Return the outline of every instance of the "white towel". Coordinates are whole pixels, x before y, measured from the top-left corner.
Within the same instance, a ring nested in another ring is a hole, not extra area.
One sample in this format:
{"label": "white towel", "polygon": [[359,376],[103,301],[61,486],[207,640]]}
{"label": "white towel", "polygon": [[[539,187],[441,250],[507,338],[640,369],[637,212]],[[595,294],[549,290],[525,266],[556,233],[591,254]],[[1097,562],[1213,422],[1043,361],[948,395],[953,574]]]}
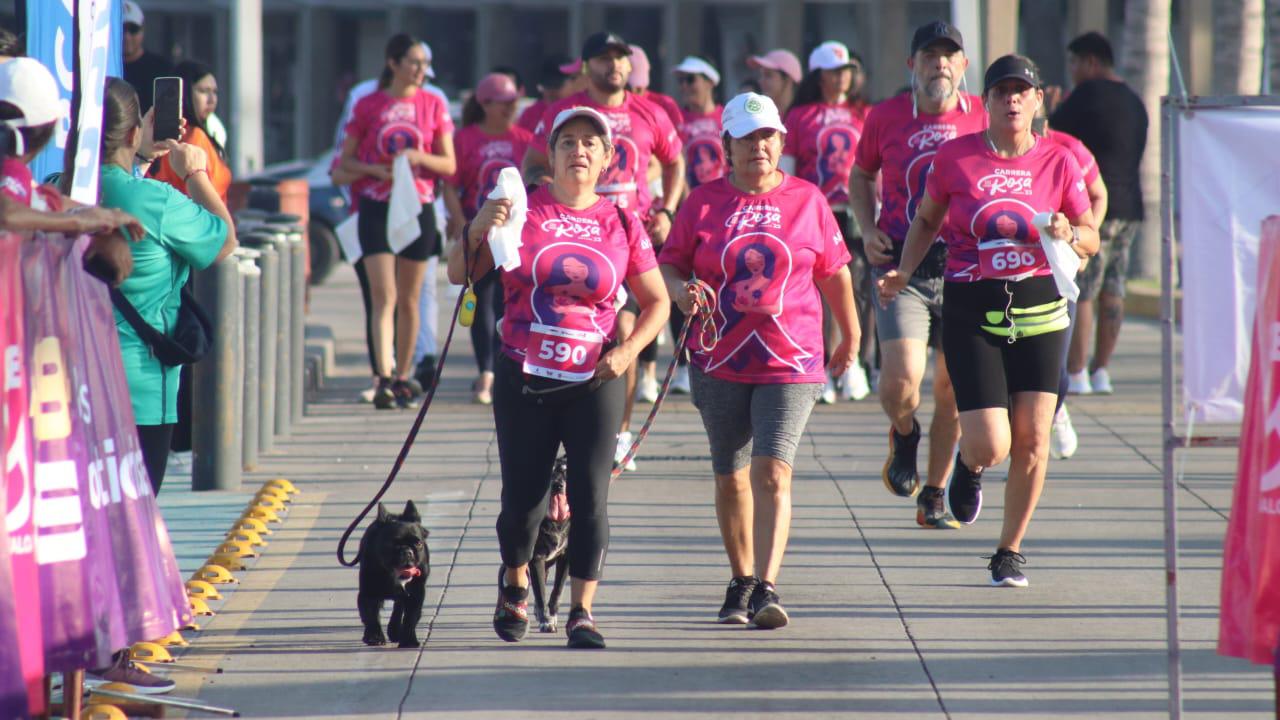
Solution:
{"label": "white towel", "polygon": [[1073,302],[1077,301],[1080,293],[1075,278],[1082,261],[1067,242],[1058,240],[1048,234],[1047,230],[1054,213],[1042,212],[1036,215],[1032,221],[1040,231],[1041,244],[1053,273],[1054,280],[1060,295]]}
{"label": "white towel", "polygon": [[506,167],[501,170],[495,186],[487,197],[491,199],[509,199],[512,204],[508,218],[503,226],[491,228],[488,237],[489,247],[496,266],[508,271],[518,268],[521,263],[519,249],[522,245],[521,236],[527,213],[527,197],[523,181],[518,170],[513,167]]}
{"label": "white towel", "polygon": [[393,176],[391,193],[388,200],[387,239],[392,253],[397,254],[419,238],[421,231],[419,216],[423,210],[407,155],[401,153],[393,163]]}
{"label": "white towel", "polygon": [[335,231],[340,245],[348,262],[354,265],[360,258],[363,253],[360,245],[358,233],[358,213],[354,213],[335,227]]}

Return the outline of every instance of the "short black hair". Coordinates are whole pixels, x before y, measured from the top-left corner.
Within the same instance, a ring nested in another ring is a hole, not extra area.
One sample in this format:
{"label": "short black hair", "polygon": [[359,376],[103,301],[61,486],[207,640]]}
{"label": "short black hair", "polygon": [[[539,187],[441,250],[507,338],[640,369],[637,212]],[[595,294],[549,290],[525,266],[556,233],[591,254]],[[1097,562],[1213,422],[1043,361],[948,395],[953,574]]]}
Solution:
{"label": "short black hair", "polygon": [[1080,58],[1093,57],[1107,67],[1114,67],[1114,56],[1111,44],[1105,36],[1095,31],[1091,31],[1077,37],[1070,42],[1067,47],[1068,51]]}

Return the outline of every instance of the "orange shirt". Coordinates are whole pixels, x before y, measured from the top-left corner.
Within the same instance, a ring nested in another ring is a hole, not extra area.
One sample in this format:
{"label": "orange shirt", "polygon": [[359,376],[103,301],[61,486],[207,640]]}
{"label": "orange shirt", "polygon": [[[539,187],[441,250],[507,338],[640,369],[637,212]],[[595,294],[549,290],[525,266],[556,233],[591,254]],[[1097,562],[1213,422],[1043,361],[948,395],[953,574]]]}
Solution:
{"label": "orange shirt", "polygon": [[[191,126],[181,142],[198,146],[204,150],[207,157],[207,167],[210,180],[224,203],[227,199],[227,192],[232,180],[231,170],[220,157],[208,136],[201,129]],[[184,179],[171,166],[167,156],[160,159],[153,167],[152,174],[153,178],[169,184],[184,194],[189,195]]]}

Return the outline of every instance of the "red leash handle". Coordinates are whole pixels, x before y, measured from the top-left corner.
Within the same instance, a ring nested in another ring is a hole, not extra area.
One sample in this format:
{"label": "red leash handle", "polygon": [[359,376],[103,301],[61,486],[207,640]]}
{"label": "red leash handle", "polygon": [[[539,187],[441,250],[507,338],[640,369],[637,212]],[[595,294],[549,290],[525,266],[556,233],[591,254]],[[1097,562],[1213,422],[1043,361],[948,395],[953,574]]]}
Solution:
{"label": "red leash handle", "polygon": [[714,313],[716,306],[716,296],[705,283],[692,279],[685,284],[686,291],[692,296],[693,304],[692,311],[686,318],[675,346],[675,351],[668,367],[657,398],[650,412],[630,448],[622,460],[612,469],[611,480],[616,480],[622,473],[624,468],[636,455],[640,446],[650,431],[671,386],[680,355],[693,341],[690,332],[695,322],[700,325],[697,336],[698,349],[702,352],[710,352],[720,340],[719,331],[714,322]]}

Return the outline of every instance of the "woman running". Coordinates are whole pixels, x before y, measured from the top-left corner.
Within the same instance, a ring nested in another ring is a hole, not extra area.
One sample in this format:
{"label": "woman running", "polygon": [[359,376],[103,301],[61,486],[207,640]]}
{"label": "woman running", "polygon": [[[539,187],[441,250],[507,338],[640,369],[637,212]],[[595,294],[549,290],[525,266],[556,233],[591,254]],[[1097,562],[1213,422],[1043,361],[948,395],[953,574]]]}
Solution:
{"label": "woman running", "polygon": [[982,506],[981,476],[984,469],[1010,459],[1001,536],[988,567],[993,586],[1027,587],[1021,544],[1043,486],[1047,468],[1050,430],[1056,404],[1063,346],[1068,337],[1067,301],[1057,289],[1033,219],[1040,213],[1053,213],[1043,232],[1088,256],[1097,251],[1098,238],[1081,169],[1069,151],[1032,133],[1032,121],[1043,98],[1040,79],[1031,60],[1008,54],[995,61],[985,72],[983,99],[990,119],[987,130],[958,138],[939,148],[926,183],[926,193],[908,232],[900,264],[879,280],[881,298],[887,304],[903,289],[940,230],[948,248],[943,311],[943,346],[955,393],[961,426],[960,449],[949,489],[948,502],[956,521],[974,523]]}
{"label": "woman running", "polygon": [[[480,205],[493,188],[502,169],[506,167],[519,167],[533,134],[515,125],[515,109],[519,95],[514,81],[506,74],[492,73],[481,81],[463,109],[462,128],[454,137],[457,159],[457,171],[444,187],[444,200],[449,212],[447,235],[450,239],[458,237],[465,222],[474,219]],[[473,399],[480,404],[491,405],[497,342],[497,322],[502,316],[503,301],[501,283],[496,270],[477,281],[474,288],[477,304],[470,333],[479,375],[473,386]]]}
{"label": "woman running", "polygon": [[[795,454],[808,417],[824,386],[827,369],[839,375],[851,365],[861,335],[847,265],[850,256],[825,197],[818,187],[778,170],[786,130],[770,98],[747,92],[727,103],[722,116],[723,144],[730,174],[696,188],[684,202],[659,259],[670,294],[685,313],[692,312],[693,297],[685,286],[693,276],[704,292],[716,298],[714,347],[695,342],[692,348],[692,398],[702,417],[711,448],[717,518],[733,575],[717,621],[769,629],[785,626],[790,621],[775,587],[789,534],[791,515],[790,485]],[[824,370],[821,295],[831,306],[842,336]]]}
{"label": "woman running", "polygon": [[[809,72],[801,82],[794,104],[784,117],[787,130],[782,163],[782,169],[818,186],[827,198],[842,233],[842,240],[852,251],[854,243],[849,206],[848,188],[856,151],[868,109],[864,101],[855,101],[851,94],[856,76],[861,74],[861,62],[843,43],[828,41],[815,48],[808,58]],[[829,377],[820,400],[826,404],[835,403],[837,379],[847,399],[861,399],[870,392],[868,375],[856,355],[854,362],[844,375]],[[828,353],[835,345],[834,323],[828,312],[824,326]]]}
{"label": "woman running", "polygon": [[[670,305],[642,219],[633,211],[621,210],[595,191],[601,172],[612,160],[614,145],[607,118],[596,109],[571,106],[554,117],[548,137],[551,183],[531,192],[519,250],[520,266],[501,275],[506,301],[501,350],[497,361],[493,405],[502,475],[501,510],[496,524],[502,560],[493,625],[498,637],[511,643],[523,639],[528,631],[528,564],[547,508],[553,462],[562,443],[567,457],[567,494],[573,516],[568,543],[572,608],[566,628],[569,648],[603,648],[604,640],[592,616],[592,603],[610,539],[607,504],[616,437],[623,415],[625,384],[621,376],[667,320]],[[511,205],[509,200],[488,200],[449,251],[448,278],[455,283],[478,279],[494,267],[486,239],[490,230],[507,222]],[[624,279],[641,308],[634,330],[624,341],[617,341],[616,300]]]}
{"label": "woman running", "polygon": [[[407,34],[393,35],[386,47],[386,63],[379,81],[379,89],[357,101],[345,133],[339,166],[342,175],[355,177],[351,193],[359,198],[358,231],[363,263],[369,279],[372,304],[372,330],[379,383],[373,399],[377,409],[406,408],[415,406],[415,393],[408,380],[413,370],[413,355],[419,320],[419,301],[429,257],[438,254],[440,245],[432,205],[436,178],[451,176],[456,169],[452,137],[453,127],[445,102],[422,87],[430,61],[422,44]],[[420,237],[393,254],[387,229],[393,163],[400,155],[407,155],[422,208],[419,217]]]}

